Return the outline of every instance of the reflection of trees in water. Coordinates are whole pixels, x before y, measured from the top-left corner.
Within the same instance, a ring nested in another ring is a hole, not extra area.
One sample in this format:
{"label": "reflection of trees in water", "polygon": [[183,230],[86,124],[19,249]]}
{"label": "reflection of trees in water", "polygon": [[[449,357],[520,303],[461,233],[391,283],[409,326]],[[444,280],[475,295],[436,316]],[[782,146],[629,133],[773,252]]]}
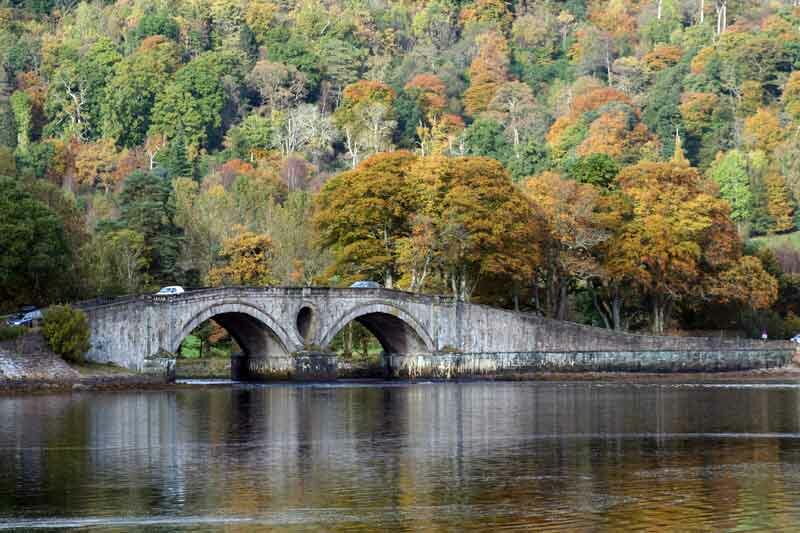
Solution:
{"label": "reflection of trees in water", "polygon": [[799,491],[793,471],[782,472],[783,462],[797,464],[800,451],[793,440],[695,437],[693,433],[794,432],[798,430],[798,392],[593,385],[472,383],[386,387],[327,388],[286,386],[0,399],[0,422],[3,428],[20,428],[18,435],[0,434],[0,466],[8,475],[0,476],[0,516],[15,508],[48,509],[47,515],[154,514],[154,508],[180,514],[257,515],[266,511],[303,508],[359,510],[394,509],[384,520],[406,520],[423,528],[457,528],[463,521],[490,526],[510,525],[521,519],[530,528],[569,524],[574,529],[599,524],[611,530],[673,526],[730,529],[751,523],[774,529],[788,529]]}

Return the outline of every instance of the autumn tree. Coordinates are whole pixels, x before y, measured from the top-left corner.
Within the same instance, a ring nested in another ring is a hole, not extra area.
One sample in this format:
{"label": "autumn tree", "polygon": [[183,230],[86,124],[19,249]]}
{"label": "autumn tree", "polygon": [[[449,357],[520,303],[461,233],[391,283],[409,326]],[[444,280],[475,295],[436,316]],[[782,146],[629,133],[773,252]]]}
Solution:
{"label": "autumn tree", "polygon": [[759,258],[752,256],[744,256],[730,267],[719,274],[714,280],[709,294],[718,302],[724,304],[733,303],[750,309],[761,310],[769,308],[778,298],[778,281],[765,270]]}
{"label": "autumn tree", "polygon": [[396,95],[393,89],[381,82],[362,80],[346,87],[342,96],[342,103],[333,115],[334,122],[342,132],[352,168],[355,168],[364,157],[387,150],[391,147],[391,134],[395,124],[392,104]]}
{"label": "autumn tree", "polygon": [[434,74],[419,74],[410,80],[404,87],[404,91],[416,101],[421,111],[429,122],[433,120],[442,113],[447,104],[446,90],[444,82],[440,78]]}
{"label": "autumn tree", "polygon": [[619,187],[630,203],[630,211],[622,228],[609,243],[610,255],[605,266],[609,276],[619,279],[628,279],[639,287],[649,300],[653,333],[663,334],[674,304],[691,294],[702,277],[705,264],[723,265],[733,253],[730,242],[738,240],[729,217],[727,204],[706,192],[699,173],[695,168],[669,163],[641,163],[623,169],[617,179]]}
{"label": "autumn tree", "polygon": [[[631,10],[633,5],[623,0],[594,0],[590,2],[589,19],[599,31],[597,44],[605,67],[608,83],[613,84],[612,64],[616,55],[624,51],[636,29],[636,20]],[[590,43],[583,43],[584,48]]]}
{"label": "autumn tree", "polygon": [[272,264],[274,260],[274,248],[272,239],[268,235],[258,234],[248,231],[241,231],[235,236],[224,241],[220,255],[223,264],[210,270],[208,274],[208,281],[212,286],[235,285],[258,286],[267,286],[275,282],[272,273]]}
{"label": "autumn tree", "polygon": [[[469,301],[479,284],[486,279],[504,280],[512,287],[518,287],[532,278],[534,270],[539,261],[539,242],[543,231],[530,202],[512,183],[509,175],[498,161],[480,157],[466,157],[448,158],[436,156],[417,160],[410,173],[422,184],[423,201],[420,213],[434,222],[435,246],[434,253],[438,256],[443,282],[457,299]],[[425,254],[426,250],[418,250],[417,254]]]}
{"label": "autumn tree", "polygon": [[774,110],[762,108],[757,113],[745,120],[743,135],[746,146],[752,150],[761,150],[767,153],[771,153],[783,140],[784,136],[784,131],[781,125],[779,116]]}
{"label": "autumn tree", "polygon": [[105,139],[92,143],[79,145],[75,160],[75,170],[77,179],[79,183],[90,187],[101,186],[107,195],[119,182],[120,178],[116,172],[119,156],[113,140]]}
{"label": "autumn tree", "polygon": [[796,229],[793,218],[794,210],[794,203],[787,188],[785,180],[781,174],[774,172],[770,172],[764,178],[764,183],[766,187],[767,212],[769,213],[772,223],[772,227],[770,233],[781,233]]}
{"label": "autumn tree", "polygon": [[500,85],[508,79],[509,55],[509,49],[507,41],[501,34],[494,32],[489,32],[479,36],[476,41],[479,48],[478,54],[472,62],[469,69],[470,86],[464,94],[464,105],[468,114],[474,116],[486,110],[494,97]]}
{"label": "autumn tree", "polygon": [[[540,213],[547,232],[543,248],[540,270],[542,279],[535,288],[535,299],[538,308],[544,310],[547,315],[563,320],[567,318],[568,297],[575,284],[600,275],[601,268],[593,252],[597,246],[608,238],[608,234],[599,222],[596,212],[599,196],[598,190],[593,186],[566,179],[553,172],[546,172],[530,178],[524,184],[524,190]],[[544,298],[539,297],[540,290],[544,292]]]}
{"label": "autumn tree", "polygon": [[353,170],[337,175],[326,183],[317,198],[317,209],[314,220],[319,232],[321,246],[332,249],[334,261],[331,272],[346,280],[367,279],[380,280],[386,287],[393,287],[400,273],[397,248],[398,240],[410,234],[409,216],[419,209],[420,196],[418,181],[409,172],[416,158],[411,152],[398,151],[369,157]]}

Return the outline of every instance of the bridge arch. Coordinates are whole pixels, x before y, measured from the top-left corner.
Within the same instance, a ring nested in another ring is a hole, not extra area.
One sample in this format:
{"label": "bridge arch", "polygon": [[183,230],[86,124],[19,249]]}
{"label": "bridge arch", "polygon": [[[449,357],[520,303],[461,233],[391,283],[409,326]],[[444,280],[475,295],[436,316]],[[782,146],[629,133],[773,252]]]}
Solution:
{"label": "bridge arch", "polygon": [[415,353],[431,353],[435,351],[435,345],[430,335],[425,329],[422,324],[407,311],[396,305],[383,302],[369,302],[358,306],[349,310],[326,329],[325,333],[321,338],[320,344],[323,349],[327,349],[334,338],[346,325],[355,320],[359,322],[377,338],[386,353],[410,354]]}
{"label": "bridge arch", "polygon": [[254,306],[238,302],[222,302],[208,306],[191,317],[170,342],[172,352],[177,352],[184,339],[196,328],[204,322],[212,318],[234,338],[248,357],[286,356],[296,349],[300,339],[295,339],[287,332],[285,328],[269,315]]}

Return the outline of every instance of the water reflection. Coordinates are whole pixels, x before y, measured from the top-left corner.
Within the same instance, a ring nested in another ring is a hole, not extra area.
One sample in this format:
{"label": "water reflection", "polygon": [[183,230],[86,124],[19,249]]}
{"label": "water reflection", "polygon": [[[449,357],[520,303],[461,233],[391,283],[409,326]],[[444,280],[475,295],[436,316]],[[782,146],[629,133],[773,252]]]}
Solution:
{"label": "water reflection", "polygon": [[468,383],[377,386],[248,386],[138,393],[89,393],[0,398],[0,528],[63,528],[164,531],[223,529],[227,531],[285,528],[369,529],[384,528],[464,529],[509,526],[546,529],[792,529],[800,517],[800,387],[731,387],[686,385],[636,386],[583,383]]}

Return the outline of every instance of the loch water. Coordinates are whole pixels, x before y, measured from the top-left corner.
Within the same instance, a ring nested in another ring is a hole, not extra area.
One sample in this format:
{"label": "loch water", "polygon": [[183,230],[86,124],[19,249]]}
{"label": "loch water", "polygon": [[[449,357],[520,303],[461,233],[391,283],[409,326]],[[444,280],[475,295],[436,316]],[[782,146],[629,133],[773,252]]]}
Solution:
{"label": "loch water", "polygon": [[164,391],[75,393],[0,397],[0,531],[226,531],[495,530],[500,529],[589,531],[755,531],[800,530],[800,383],[684,383],[520,382],[417,383],[383,382],[289,385],[202,385]]}

